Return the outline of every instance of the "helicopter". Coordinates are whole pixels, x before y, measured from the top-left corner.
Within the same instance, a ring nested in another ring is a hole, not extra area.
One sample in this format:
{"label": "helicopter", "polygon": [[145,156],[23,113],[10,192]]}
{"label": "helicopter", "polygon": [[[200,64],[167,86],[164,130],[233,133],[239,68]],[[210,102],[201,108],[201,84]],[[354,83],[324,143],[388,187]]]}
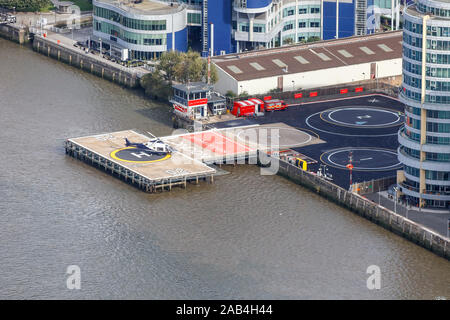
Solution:
{"label": "helicopter", "polygon": [[128,147],[134,147],[143,151],[146,151],[152,153],[152,154],[161,155],[171,154],[174,150],[174,149],[155,136],[149,132],[147,132],[147,133],[154,138],[148,141],[149,142],[141,143],[136,143],[130,142],[126,137],[125,140],[125,146]]}

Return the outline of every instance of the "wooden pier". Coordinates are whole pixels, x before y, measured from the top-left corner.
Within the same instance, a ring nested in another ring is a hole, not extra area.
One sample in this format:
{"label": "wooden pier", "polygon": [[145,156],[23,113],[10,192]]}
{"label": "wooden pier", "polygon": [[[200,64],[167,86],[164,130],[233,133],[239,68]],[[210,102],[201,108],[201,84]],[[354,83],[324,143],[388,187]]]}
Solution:
{"label": "wooden pier", "polygon": [[[209,180],[212,184],[216,170],[203,163],[176,151],[169,155],[155,159],[133,148],[125,147],[125,137],[134,142],[147,142],[149,138],[131,130],[86,137],[67,139],[65,143],[65,148],[66,154],[70,155],[91,165],[107,172],[131,184],[144,191],[151,193],[159,191],[170,190],[174,187],[178,186],[186,188],[188,182],[198,184],[200,180]],[[131,154],[135,159],[130,158]],[[122,151],[123,155],[119,154]]]}
{"label": "wooden pier", "polygon": [[[125,138],[134,143],[145,143],[153,138],[149,137],[131,130],[67,139],[65,143],[66,153],[116,176],[133,185],[147,192],[170,190],[175,186],[186,187],[188,181],[198,183],[201,179],[213,182],[216,170],[208,165],[219,164],[237,164],[252,163],[256,165],[259,151],[269,152],[273,146],[269,141],[279,138],[290,146],[302,144],[319,143],[321,140],[294,128],[280,124],[275,126],[272,124],[267,126],[263,125],[255,125],[216,129],[163,137],[159,138],[175,150],[170,153],[158,154],[134,147],[126,147]],[[280,145],[275,144],[277,151]]]}

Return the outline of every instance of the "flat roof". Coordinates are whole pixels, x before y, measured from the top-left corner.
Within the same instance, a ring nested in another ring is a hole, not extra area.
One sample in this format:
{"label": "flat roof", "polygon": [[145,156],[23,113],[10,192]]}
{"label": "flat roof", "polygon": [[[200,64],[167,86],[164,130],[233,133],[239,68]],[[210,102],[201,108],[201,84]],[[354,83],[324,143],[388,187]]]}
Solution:
{"label": "flat roof", "polygon": [[174,84],[171,86],[175,89],[177,89],[186,92],[201,92],[208,91],[210,90],[212,86],[207,84],[203,82],[191,82],[193,83],[185,84]]}
{"label": "flat roof", "polygon": [[402,31],[393,31],[364,36],[358,36],[334,40],[320,41],[308,44],[301,44],[236,54],[232,54],[213,57],[212,62],[236,80],[241,81],[292,74],[365,63],[402,58]]}
{"label": "flat roof", "polygon": [[[448,21],[450,20],[446,17],[443,17],[429,13],[423,13],[418,10],[416,5],[415,3],[406,7],[405,12],[410,15],[416,17],[421,18],[426,15],[428,14],[430,18],[428,19],[433,20]],[[449,3],[450,1],[450,0],[442,1],[444,0],[440,0],[436,2],[444,2]]]}
{"label": "flat roof", "polygon": [[211,92],[210,97],[208,99],[208,103],[210,102],[214,103],[219,102],[225,102],[226,100],[226,98],[215,92]]}
{"label": "flat roof", "polygon": [[112,0],[96,0],[97,2],[112,5],[126,11],[131,13],[152,15],[157,14],[164,14],[173,13],[179,11],[179,9],[183,8],[183,5],[178,3],[175,1],[171,3],[164,3],[156,1],[148,0],[143,0],[137,3],[133,0],[126,1]]}

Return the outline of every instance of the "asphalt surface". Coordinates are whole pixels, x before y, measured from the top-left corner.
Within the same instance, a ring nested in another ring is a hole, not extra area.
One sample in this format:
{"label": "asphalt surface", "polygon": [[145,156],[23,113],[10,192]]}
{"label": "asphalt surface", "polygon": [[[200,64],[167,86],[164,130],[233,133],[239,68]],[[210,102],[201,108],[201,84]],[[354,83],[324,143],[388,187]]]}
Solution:
{"label": "asphalt surface", "polygon": [[[316,171],[320,164],[327,164],[328,172],[333,175],[333,183],[348,189],[350,180],[350,172],[347,167],[350,150],[352,150],[353,159],[352,182],[360,182],[387,177],[396,176],[396,170],[401,168],[396,155],[396,150],[398,146],[397,133],[404,121],[404,105],[397,100],[381,95],[371,95],[362,97],[288,106],[288,110],[266,113],[263,117],[253,118],[239,118],[234,120],[213,124],[221,128],[257,124],[265,124],[281,122],[320,137],[325,143],[309,145],[292,149],[318,161],[318,164],[309,166],[309,170]],[[380,197],[378,193],[363,195],[367,198],[410,219],[446,236],[450,212],[434,212],[430,210],[421,210],[398,203],[396,207],[393,200],[388,198],[386,191],[382,191]]]}
{"label": "asphalt surface", "polygon": [[[293,149],[318,161],[317,165],[310,166],[311,171],[316,171],[320,163],[328,165],[328,172],[332,174],[334,183],[348,190],[350,183],[350,173],[346,166],[349,162],[350,150],[353,154],[352,182],[360,182],[395,175],[397,170],[401,167],[395,155],[398,146],[397,133],[403,122],[404,105],[395,99],[380,95],[372,95],[347,99],[304,104],[290,105],[288,110],[271,112],[257,118],[239,119],[213,124],[217,127],[230,127],[254,124],[265,124],[281,122],[315,135],[326,143],[315,144]],[[342,148],[344,149],[327,157],[332,153]],[[284,141],[280,141],[281,146]]]}

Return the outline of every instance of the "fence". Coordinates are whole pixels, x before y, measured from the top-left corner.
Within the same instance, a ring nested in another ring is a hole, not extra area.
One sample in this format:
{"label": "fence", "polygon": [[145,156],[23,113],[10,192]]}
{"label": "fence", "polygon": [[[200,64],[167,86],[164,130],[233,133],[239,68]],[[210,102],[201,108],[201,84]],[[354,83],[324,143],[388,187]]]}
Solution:
{"label": "fence", "polygon": [[351,190],[356,193],[362,195],[376,192],[381,191],[385,191],[392,185],[396,183],[397,176],[392,176],[390,177],[386,177],[374,180],[356,183],[352,184],[351,186]]}
{"label": "fence", "polygon": [[389,83],[385,82],[390,80],[393,78],[385,78],[383,79],[371,80],[354,83],[350,83],[324,87],[292,91],[278,92],[269,93],[265,95],[260,95],[254,96],[227,98],[227,104],[228,108],[232,107],[235,101],[244,100],[250,98],[257,98],[262,99],[267,98],[284,100],[288,103],[299,103],[323,100],[324,98],[343,97],[356,96],[371,93],[382,93],[396,98],[399,93],[399,88]]}
{"label": "fence", "polygon": [[[278,174],[285,177],[318,193],[328,199],[338,204],[351,210],[361,216],[429,250],[438,255],[450,260],[450,239],[443,236],[413,221],[406,218],[359,195],[348,191],[310,172],[305,171],[285,161],[268,156],[260,152],[258,155],[259,162],[261,166],[273,165],[273,161],[278,161]],[[380,187],[382,183],[388,183],[390,178],[380,182]],[[271,160],[261,163],[261,159],[267,159]]]}

